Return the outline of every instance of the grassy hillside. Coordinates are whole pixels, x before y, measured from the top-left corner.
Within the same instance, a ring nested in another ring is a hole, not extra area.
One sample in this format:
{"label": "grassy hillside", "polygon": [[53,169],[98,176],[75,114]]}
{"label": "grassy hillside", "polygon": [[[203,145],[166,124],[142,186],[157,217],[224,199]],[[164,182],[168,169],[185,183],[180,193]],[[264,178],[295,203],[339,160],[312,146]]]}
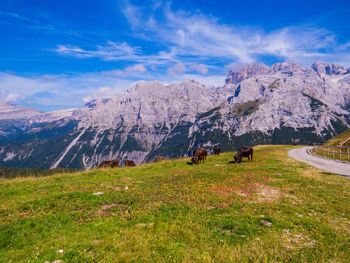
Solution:
{"label": "grassy hillside", "polygon": [[40,178],[0,179],[0,262],[52,262],[59,259],[63,262],[128,262],[132,261],[149,262],[350,262],[350,179],[320,171],[288,158],[286,153],[293,146],[265,146],[255,148],[253,163],[232,164],[233,154],[229,153],[218,156],[210,156],[204,165],[191,166],[186,163],[188,159],[167,161],[130,168],[120,168],[112,170],[99,170]]}
{"label": "grassy hillside", "polygon": [[[350,129],[348,129],[337,136],[327,141],[324,145],[331,146],[337,146],[341,143],[347,140],[350,136]],[[344,146],[350,146],[350,140],[343,145]]]}

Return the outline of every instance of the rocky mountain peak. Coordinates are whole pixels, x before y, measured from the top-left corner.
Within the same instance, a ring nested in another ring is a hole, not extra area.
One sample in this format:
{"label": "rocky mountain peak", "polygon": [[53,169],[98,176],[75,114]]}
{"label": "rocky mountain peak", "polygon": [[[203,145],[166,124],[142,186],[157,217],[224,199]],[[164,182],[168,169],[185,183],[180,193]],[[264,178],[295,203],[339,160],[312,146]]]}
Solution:
{"label": "rocky mountain peak", "polygon": [[133,86],[121,96],[117,98],[109,99],[108,101],[101,99],[90,102],[81,110],[76,112],[76,118],[81,120],[81,126],[86,127],[90,125],[101,128],[106,127],[116,127],[122,123],[131,125],[136,123],[143,124],[152,125],[156,123],[163,123],[167,122],[171,123],[176,122],[181,118],[187,121],[193,121],[195,117],[198,113],[207,111],[214,106],[214,101],[216,97],[214,91],[195,81],[191,80],[185,80],[180,83],[166,84],[156,81],[147,82],[143,81],[137,83]]}
{"label": "rocky mountain peak", "polygon": [[42,112],[30,107],[17,106],[9,104],[6,102],[0,102],[0,118],[1,120],[10,119],[23,119],[30,118],[34,116],[42,113]]}
{"label": "rocky mountain peak", "polygon": [[256,75],[260,75],[268,73],[270,69],[269,67],[261,63],[248,63],[238,66],[237,68],[233,69],[229,72],[228,76],[225,81],[225,84],[235,84],[239,83],[244,80],[252,77]]}
{"label": "rocky mountain peak", "polygon": [[346,73],[343,66],[336,64],[332,64],[325,62],[316,62],[312,65],[312,69],[320,75],[339,75],[345,73]]}
{"label": "rocky mountain peak", "polygon": [[278,71],[285,72],[292,72],[297,70],[302,67],[297,63],[295,62],[283,62],[281,63],[276,63],[271,66],[271,71],[274,72],[280,72]]}

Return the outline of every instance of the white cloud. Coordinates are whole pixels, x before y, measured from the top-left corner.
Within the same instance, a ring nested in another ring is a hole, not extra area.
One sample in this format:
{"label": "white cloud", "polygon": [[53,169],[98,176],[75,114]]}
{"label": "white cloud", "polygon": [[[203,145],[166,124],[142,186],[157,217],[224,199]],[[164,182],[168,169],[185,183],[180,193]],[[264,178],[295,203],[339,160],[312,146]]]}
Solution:
{"label": "white cloud", "polygon": [[23,105],[41,105],[42,108],[54,106],[58,108],[66,108],[79,107],[86,102],[88,97],[95,98],[100,97],[105,95],[109,97],[113,95],[118,96],[136,80],[123,77],[111,76],[107,76],[101,73],[91,73],[79,74],[71,76],[60,75],[47,77],[48,76],[24,77],[0,72],[0,100],[4,101],[13,102]]}
{"label": "white cloud", "polygon": [[19,94],[15,93],[9,93],[4,99],[4,101],[9,102],[14,102],[18,101],[21,97]]}
{"label": "white cloud", "polygon": [[194,64],[189,67],[189,69],[194,71],[200,73],[204,75],[208,73],[208,67],[204,64]]}
{"label": "white cloud", "polygon": [[123,93],[122,92],[121,90],[117,88],[113,88],[106,86],[107,87],[102,87],[98,88],[98,90],[92,94],[89,95],[83,98],[83,101],[86,103],[95,99],[105,98],[105,99],[118,97],[119,96]]}
{"label": "white cloud", "polygon": [[168,69],[168,73],[171,75],[180,75],[186,71],[187,71],[187,67],[184,63],[178,62],[180,63],[177,63]]}
{"label": "white cloud", "polygon": [[108,41],[106,46],[102,46],[98,45],[95,50],[86,50],[76,46],[72,46],[58,45],[58,47],[55,51],[61,54],[73,56],[79,58],[83,58],[98,57],[104,60],[126,60],[134,58],[132,57],[137,57],[138,49],[130,46],[126,43],[119,43]]}
{"label": "white cloud", "polygon": [[[337,39],[335,34],[327,30],[309,25],[305,25],[285,27],[275,31],[265,32],[255,27],[240,27],[232,25],[228,25],[220,23],[218,18],[197,14],[193,15],[188,12],[178,11],[172,11],[169,4],[163,10],[163,17],[153,21],[151,24],[147,23],[147,17],[143,21],[139,21],[138,33],[144,30],[147,40],[151,41],[155,39],[173,50],[173,57],[180,59],[185,62],[184,58],[196,58],[203,61],[212,59],[221,60],[232,60],[243,63],[248,62],[258,61],[260,56],[268,55],[277,57],[282,60],[293,61],[297,61],[302,64],[308,65],[324,56],[328,57],[331,62],[336,62],[338,57],[349,53],[350,45],[342,44],[343,50],[337,50]],[[139,8],[133,6],[134,10]],[[127,7],[132,6],[128,3]]]}
{"label": "white cloud", "polygon": [[[120,60],[143,63],[147,65],[160,64],[170,65],[176,63],[194,64],[209,63],[213,60],[225,63],[232,61],[243,63],[257,61],[262,56],[273,56],[285,61],[296,61],[307,66],[313,62],[326,57],[331,62],[337,62],[337,58],[346,57],[350,50],[350,44],[346,43],[342,45],[337,43],[337,36],[330,31],[310,25],[289,26],[274,31],[266,32],[256,27],[242,27],[220,23],[219,19],[214,17],[200,14],[192,14],[188,12],[171,10],[170,4],[164,4],[160,1],[155,1],[151,12],[146,12],[141,8],[128,3],[124,5],[123,13],[131,25],[132,33],[138,38],[142,38],[147,41],[154,42],[162,46],[157,52],[145,55],[140,47],[133,47],[126,43],[118,43],[110,41],[105,44],[88,49],[76,46],[59,45],[55,51],[61,54],[82,58],[96,57],[105,60]],[[197,72],[206,75],[203,65]],[[347,65],[350,61],[346,61]]]}
{"label": "white cloud", "polygon": [[138,73],[142,73],[147,72],[147,68],[142,64],[135,64],[135,65],[127,67],[122,70],[116,70],[104,71],[100,73],[107,76],[109,76],[124,77],[134,75]]}
{"label": "white cloud", "polygon": [[126,73],[127,72],[146,72],[147,70],[147,68],[142,64],[138,64],[125,68]]}

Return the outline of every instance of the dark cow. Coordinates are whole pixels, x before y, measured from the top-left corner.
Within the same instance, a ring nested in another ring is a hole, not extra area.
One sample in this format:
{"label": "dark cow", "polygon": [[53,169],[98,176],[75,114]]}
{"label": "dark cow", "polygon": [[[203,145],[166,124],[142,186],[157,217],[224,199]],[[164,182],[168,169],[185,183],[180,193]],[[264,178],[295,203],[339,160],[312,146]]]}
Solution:
{"label": "dark cow", "polygon": [[164,157],[160,156],[158,156],[155,160],[155,162],[159,162],[164,160]]}
{"label": "dark cow", "polygon": [[98,167],[99,168],[114,168],[118,167],[119,164],[117,160],[108,160],[110,161],[105,161],[101,163]]}
{"label": "dark cow", "polygon": [[203,162],[204,164],[204,159],[205,161],[207,155],[207,151],[203,148],[198,148],[193,151],[192,164],[197,164],[201,162],[202,159]]}
{"label": "dark cow", "polygon": [[129,160],[125,160],[125,166],[128,167],[136,166],[137,165],[133,162],[135,161]]}
{"label": "dark cow", "polygon": [[253,148],[251,147],[246,147],[248,146],[244,147],[239,148],[239,149],[236,156],[234,156],[234,163],[241,163],[243,157],[247,157],[249,159],[247,160],[253,162]]}
{"label": "dark cow", "polygon": [[218,146],[214,146],[213,149],[213,151],[215,155],[219,155],[221,151],[220,147]]}

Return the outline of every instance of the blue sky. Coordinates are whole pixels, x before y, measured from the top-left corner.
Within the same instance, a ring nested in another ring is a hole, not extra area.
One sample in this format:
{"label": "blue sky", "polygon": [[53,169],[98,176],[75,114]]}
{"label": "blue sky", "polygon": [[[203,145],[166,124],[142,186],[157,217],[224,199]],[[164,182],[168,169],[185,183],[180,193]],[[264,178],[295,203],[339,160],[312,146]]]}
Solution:
{"label": "blue sky", "polygon": [[78,107],[95,98],[117,96],[138,80],[158,80],[166,82],[178,82],[187,78],[195,79],[206,85],[222,86],[229,68],[239,63],[262,62],[268,65],[283,61],[296,61],[306,67],[319,60],[342,64],[346,67],[350,67],[350,1],[297,0],[291,1],[259,1],[255,0],[239,1],[154,1],[70,0],[35,0],[1,0],[0,11],[0,99],[15,104],[34,107],[44,111]]}

